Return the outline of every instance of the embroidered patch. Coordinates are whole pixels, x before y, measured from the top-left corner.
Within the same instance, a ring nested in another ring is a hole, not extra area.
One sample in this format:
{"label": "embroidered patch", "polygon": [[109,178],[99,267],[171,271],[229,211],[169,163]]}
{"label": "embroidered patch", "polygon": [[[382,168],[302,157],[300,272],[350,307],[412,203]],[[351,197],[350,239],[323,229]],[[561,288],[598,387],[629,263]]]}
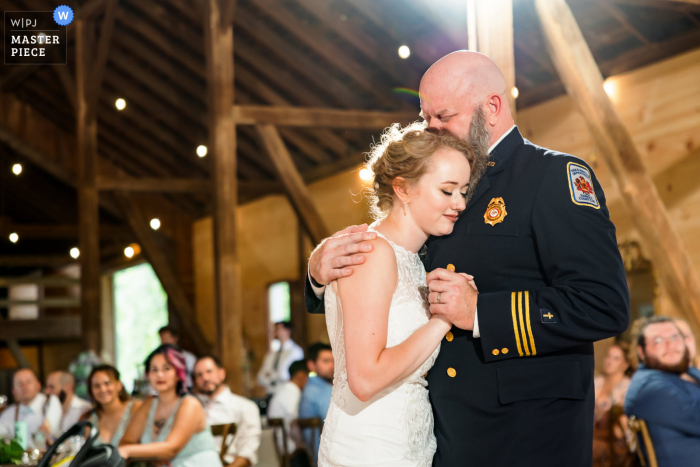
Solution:
{"label": "embroidered patch", "polygon": [[554,315],[551,310],[545,309],[540,309],[541,317],[541,322],[546,324],[555,323],[557,322]]}
{"label": "embroidered patch", "polygon": [[572,200],[576,205],[589,206],[599,210],[600,206],[594,191],[592,179],[590,172],[585,166],[570,161],[567,165],[567,172],[569,180],[569,186]]}

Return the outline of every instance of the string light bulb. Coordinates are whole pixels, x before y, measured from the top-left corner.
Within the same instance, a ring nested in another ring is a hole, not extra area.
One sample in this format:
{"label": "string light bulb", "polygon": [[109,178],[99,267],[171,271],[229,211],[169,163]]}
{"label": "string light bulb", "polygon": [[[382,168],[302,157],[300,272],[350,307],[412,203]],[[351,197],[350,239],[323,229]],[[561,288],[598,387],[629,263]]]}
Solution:
{"label": "string light bulb", "polygon": [[411,53],[410,49],[407,45],[403,45],[399,47],[398,52],[400,58],[405,59],[409,58]]}
{"label": "string light bulb", "polygon": [[79,249],[76,247],[75,247],[70,250],[70,255],[73,259],[77,259],[79,257],[80,253]]}
{"label": "string light bulb", "polygon": [[122,110],[126,107],[126,103],[125,99],[121,98],[119,98],[115,101],[115,105],[117,109],[121,111]]}
{"label": "string light bulb", "polygon": [[604,89],[606,93],[610,98],[614,98],[616,94],[616,87],[614,82],[610,80],[606,80],[604,83]]}
{"label": "string light bulb", "polygon": [[359,175],[361,180],[365,181],[369,181],[373,178],[373,174],[371,170],[367,168],[364,168],[360,170]]}
{"label": "string light bulb", "polygon": [[20,175],[22,172],[23,168],[21,164],[17,163],[15,164],[14,164],[12,168],[12,172],[16,175]]}
{"label": "string light bulb", "polygon": [[519,92],[518,88],[514,86],[511,90],[511,94],[514,99],[517,99],[519,96]]}
{"label": "string light bulb", "polygon": [[201,145],[197,147],[196,151],[197,155],[201,158],[206,156],[208,151],[207,147],[203,145]]}
{"label": "string light bulb", "polygon": [[153,230],[157,230],[160,228],[161,224],[160,220],[157,218],[153,218],[150,222],[150,226]]}
{"label": "string light bulb", "polygon": [[19,239],[19,237],[17,233],[14,232],[9,235],[9,240],[13,243],[17,243],[17,242]]}
{"label": "string light bulb", "polygon": [[129,246],[125,248],[124,253],[127,258],[132,258],[134,255],[134,251],[132,247],[130,246]]}

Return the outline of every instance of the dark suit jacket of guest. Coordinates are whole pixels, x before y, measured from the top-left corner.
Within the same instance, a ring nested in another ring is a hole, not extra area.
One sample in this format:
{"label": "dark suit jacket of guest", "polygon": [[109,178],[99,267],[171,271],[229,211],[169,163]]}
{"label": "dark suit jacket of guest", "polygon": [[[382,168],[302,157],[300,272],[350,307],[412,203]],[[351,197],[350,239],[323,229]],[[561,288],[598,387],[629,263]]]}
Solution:
{"label": "dark suit jacket of guest", "polygon": [[[430,399],[434,409],[437,447],[435,467],[468,465],[474,467],[546,466],[591,467],[592,455],[594,342],[623,332],[629,324],[629,296],[624,269],[616,241],[614,225],[610,222],[603,191],[589,166],[578,158],[536,146],[523,138],[516,127],[493,149],[488,169],[450,235],[430,239],[424,261],[427,271],[453,264],[458,272],[473,274],[480,293],[478,303],[479,339],[470,332],[453,327],[443,340],[439,357],[428,375]],[[316,299],[307,282],[307,308],[313,312],[323,312],[323,304]]]}
{"label": "dark suit jacket of guest", "polygon": [[657,370],[648,369],[641,365],[630,383],[624,407],[625,413],[629,416],[633,415],[645,421],[647,424],[656,454],[659,467],[697,467],[700,463],[700,370],[691,367],[689,374],[696,380],[697,384],[686,381],[673,374]]}

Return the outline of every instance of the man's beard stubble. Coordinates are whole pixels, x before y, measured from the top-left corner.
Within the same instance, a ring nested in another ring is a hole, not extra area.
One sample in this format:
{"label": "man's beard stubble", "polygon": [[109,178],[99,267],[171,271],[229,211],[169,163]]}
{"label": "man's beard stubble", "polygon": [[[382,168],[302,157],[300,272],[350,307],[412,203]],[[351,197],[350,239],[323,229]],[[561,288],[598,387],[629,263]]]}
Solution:
{"label": "man's beard stubble", "polygon": [[690,367],[690,357],[688,349],[686,348],[682,358],[676,365],[667,365],[660,362],[659,360],[647,355],[644,356],[644,360],[643,362],[646,368],[670,373],[678,375],[682,375],[688,371]]}
{"label": "man's beard stubble", "polygon": [[477,105],[474,110],[467,141],[473,148],[475,161],[471,170],[470,185],[466,197],[467,204],[475,192],[479,182],[488,168],[488,163],[490,158],[489,151],[491,135],[487,126],[486,120],[481,106]]}
{"label": "man's beard stubble", "polygon": [[220,384],[215,385],[214,389],[210,390],[200,390],[201,394],[206,395],[204,396],[210,397],[219,390],[223,383],[218,383]]}

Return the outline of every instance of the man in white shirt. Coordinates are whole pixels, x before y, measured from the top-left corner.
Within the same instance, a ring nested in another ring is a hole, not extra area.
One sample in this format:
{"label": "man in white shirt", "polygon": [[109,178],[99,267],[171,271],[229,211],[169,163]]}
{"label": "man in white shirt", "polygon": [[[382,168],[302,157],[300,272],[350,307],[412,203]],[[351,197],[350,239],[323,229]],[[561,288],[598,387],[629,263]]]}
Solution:
{"label": "man in white shirt", "polygon": [[[179,347],[179,332],[172,326],[168,325],[163,327],[159,330],[159,333],[161,344],[171,344]],[[193,374],[194,368],[197,358],[194,354],[180,347],[184,357],[187,370],[187,379],[186,383],[188,389],[193,387]]]}
{"label": "man in white shirt", "polygon": [[[197,361],[194,368],[195,393],[204,406],[207,417],[207,423],[211,426],[232,423],[236,423],[236,432],[232,443],[224,459],[228,467],[248,467],[257,463],[258,451],[261,435],[261,422],[258,406],[253,402],[243,397],[233,394],[225,384],[226,372],[217,358],[212,356],[204,356]],[[223,439],[217,436],[215,440],[220,450]]]}
{"label": "man in white shirt", "polygon": [[61,403],[62,407],[62,416],[60,424],[60,429],[62,433],[66,431],[79,421],[81,416],[88,411],[92,409],[92,405],[87,401],[75,395],[75,378],[71,373],[63,371],[57,371],[52,373],[47,376],[45,394],[49,396],[53,395],[57,397]]}
{"label": "man in white shirt", "polygon": [[15,422],[20,421],[27,422],[28,447],[45,447],[43,440],[47,440],[50,436],[57,437],[61,434],[60,425],[62,412],[60,402],[56,396],[47,396],[41,393],[41,385],[36,376],[31,369],[20,369],[13,376],[13,394],[16,402],[5,409],[0,416],[0,437],[5,439],[15,437]]}
{"label": "man in white shirt", "polygon": [[275,324],[275,341],[273,341],[271,348],[266,355],[261,368],[257,376],[258,384],[266,389],[268,395],[274,393],[276,386],[290,379],[289,370],[290,366],[293,362],[304,359],[304,350],[291,340],[292,324],[286,320],[285,322],[279,322]]}
{"label": "man in white shirt", "polygon": [[309,378],[309,371],[305,360],[299,360],[292,363],[289,368],[290,380],[279,385],[272,397],[268,406],[267,415],[269,419],[279,418],[284,420],[285,426],[287,433],[287,441],[288,451],[291,455],[296,450],[297,444],[300,444],[300,434],[298,428],[292,427],[292,422],[298,418],[300,401],[302,392]]}

